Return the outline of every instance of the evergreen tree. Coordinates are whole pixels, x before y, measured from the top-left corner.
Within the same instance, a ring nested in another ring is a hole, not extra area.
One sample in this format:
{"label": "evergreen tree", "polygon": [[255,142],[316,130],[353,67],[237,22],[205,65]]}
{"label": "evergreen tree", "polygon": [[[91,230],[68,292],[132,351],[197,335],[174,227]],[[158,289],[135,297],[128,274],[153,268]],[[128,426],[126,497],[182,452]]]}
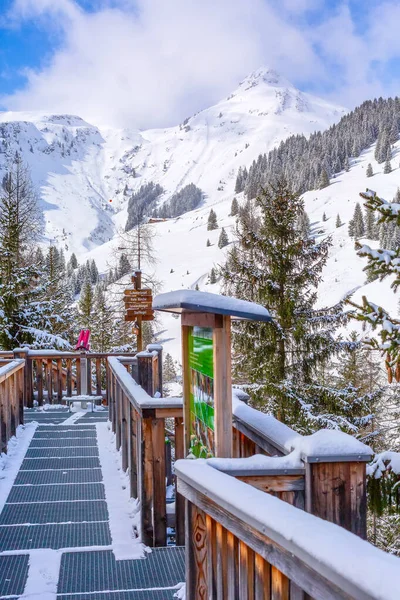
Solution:
{"label": "evergreen tree", "polygon": [[322,217],[322,221],[325,222],[327,221],[327,218],[325,212],[324,212]]}
{"label": "evergreen tree", "polygon": [[340,217],[340,216],[338,213],[336,220],[336,228],[337,228],[341,227],[342,223]]}
{"label": "evergreen tree", "polygon": [[105,295],[103,286],[99,283],[95,289],[93,302],[94,306],[92,311],[88,311],[90,304],[90,292],[87,298],[83,309],[85,311],[92,328],[91,333],[91,341],[93,350],[100,352],[109,352],[113,344],[113,329],[114,317],[113,310],[108,306]]}
{"label": "evergreen tree", "polygon": [[93,258],[92,261],[90,263],[90,277],[92,284],[97,284],[99,279],[99,274],[97,266]]}
{"label": "evergreen tree", "polygon": [[35,338],[35,332],[27,329],[34,316],[40,316],[40,306],[35,302],[39,291],[37,284],[40,277],[40,271],[31,258],[35,256],[33,249],[34,244],[39,240],[43,226],[43,219],[38,207],[37,199],[32,184],[29,173],[17,154],[4,177],[0,189],[0,347],[9,350],[24,344],[33,342]]}
{"label": "evergreen tree", "polygon": [[368,177],[372,177],[373,175],[373,171],[371,163],[369,163],[366,170],[366,176]]}
{"label": "evergreen tree", "polygon": [[393,199],[393,202],[396,203],[400,204],[400,188],[397,188],[396,194],[395,195]]}
{"label": "evergreen tree", "polygon": [[232,201],[230,214],[231,216],[235,216],[238,214],[239,210],[239,205],[237,200],[235,196]]}
{"label": "evergreen tree", "polygon": [[364,220],[360,203],[356,203],[355,209],[353,217],[349,224],[349,236],[356,238],[363,237],[365,234],[365,227]]}
{"label": "evergreen tree", "polygon": [[209,239],[207,239],[206,246],[206,247],[210,247],[211,245],[211,243]]}
{"label": "evergreen tree", "polygon": [[163,364],[163,379],[166,383],[167,382],[175,381],[177,375],[175,367],[174,362],[171,355],[168,353],[166,353]]}
{"label": "evergreen tree", "polygon": [[78,305],[79,319],[79,329],[92,329],[94,318],[94,298],[93,289],[90,280],[86,279],[82,287],[79,301]]}
{"label": "evergreen tree", "polygon": [[209,214],[207,226],[207,230],[213,230],[218,229],[217,215],[213,209],[211,209]]}
{"label": "evergreen tree", "polygon": [[319,183],[319,189],[323,189],[329,186],[330,183],[328,174],[326,170],[324,169],[323,169],[320,176]]}
{"label": "evergreen tree", "polygon": [[350,164],[348,156],[345,157],[344,166],[344,170],[347,172],[351,171],[350,170]]}
{"label": "evergreen tree", "polygon": [[299,216],[298,219],[298,228],[302,238],[305,239],[309,238],[310,236],[311,229],[310,224],[310,220],[306,212],[307,211],[302,211]]}
{"label": "evergreen tree", "polygon": [[239,219],[237,226],[237,242],[228,253],[227,261],[222,270],[224,292],[239,298],[259,303],[267,307],[273,319],[273,323],[240,322],[234,325],[233,341],[234,353],[234,372],[236,381],[249,383],[254,402],[303,433],[328,425],[353,430],[353,425],[344,412],[341,392],[320,384],[318,370],[341,346],[334,336],[335,331],[345,319],[341,304],[330,309],[314,309],[318,285],[331,243],[329,238],[319,243],[312,238],[302,239],[297,226],[298,214],[304,210],[304,204],[299,195],[291,192],[283,181],[273,185],[266,185],[256,201],[258,212],[258,230],[249,229],[247,222]]}
{"label": "evergreen tree", "polygon": [[217,281],[217,277],[216,272],[214,267],[212,267],[209,277],[209,281],[211,284],[215,284]]}
{"label": "evergreen tree", "polygon": [[132,268],[128,258],[126,254],[122,252],[119,258],[118,273],[118,278],[120,278],[127,274],[129,274],[132,270]]}
{"label": "evergreen tree", "polygon": [[228,245],[229,241],[228,237],[224,228],[222,228],[221,231],[218,242],[218,246],[220,249]]}
{"label": "evergreen tree", "polygon": [[365,211],[365,220],[364,218],[365,226],[365,234],[367,238],[372,239],[376,239],[376,229],[375,216],[374,212],[366,208]]}
{"label": "evergreen tree", "polygon": [[391,172],[392,170],[390,158],[387,158],[385,162],[383,173],[386,174],[392,173]]}

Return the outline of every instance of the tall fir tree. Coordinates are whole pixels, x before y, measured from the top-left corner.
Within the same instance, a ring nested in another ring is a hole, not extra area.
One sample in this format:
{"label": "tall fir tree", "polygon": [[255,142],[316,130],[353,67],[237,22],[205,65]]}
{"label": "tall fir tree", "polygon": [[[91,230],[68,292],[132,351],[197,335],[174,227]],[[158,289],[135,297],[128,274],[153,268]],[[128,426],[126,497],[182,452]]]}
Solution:
{"label": "tall fir tree", "polygon": [[233,339],[235,381],[248,384],[254,403],[300,431],[309,432],[328,425],[350,430],[353,426],[344,415],[341,392],[336,393],[331,386],[322,386],[317,376],[318,368],[343,346],[333,335],[345,319],[341,304],[329,309],[315,309],[318,285],[331,243],[329,238],[319,243],[311,238],[303,239],[297,227],[298,214],[304,210],[304,203],[298,194],[292,193],[284,181],[271,185],[267,185],[256,201],[258,228],[249,227],[249,222],[239,219],[237,225],[237,242],[230,251],[222,271],[225,292],[239,298],[259,303],[267,307],[273,319],[272,323],[241,322],[235,325]]}
{"label": "tall fir tree", "polygon": [[330,182],[329,180],[329,176],[326,170],[327,169],[323,169],[320,176],[319,183],[319,189],[323,189],[329,186]]}
{"label": "tall fir tree", "polygon": [[170,382],[175,381],[175,380],[177,376],[175,365],[171,355],[168,353],[166,353],[163,363],[163,380],[166,382]]}
{"label": "tall fir tree", "polygon": [[236,197],[234,197],[232,201],[231,206],[230,214],[231,216],[235,216],[238,214],[239,210],[239,205]]}
{"label": "tall fir tree", "polygon": [[209,215],[207,225],[207,230],[211,231],[212,230],[218,229],[217,215],[213,209],[211,209]]}
{"label": "tall fir tree", "polygon": [[341,215],[337,214],[336,221],[336,228],[338,228],[342,226],[342,222],[341,221],[340,216]]}
{"label": "tall fir tree", "polygon": [[[108,352],[112,347],[114,334],[113,329],[114,317],[114,313],[112,309],[108,304],[106,298],[104,288],[102,284],[98,284],[95,289],[93,301],[93,311],[87,311],[88,320],[91,324],[92,329],[91,333],[92,349],[98,352]],[[90,304],[90,297],[87,300],[87,308]]]}
{"label": "tall fir tree", "polygon": [[218,247],[221,248],[222,248],[228,245],[229,243],[229,239],[227,234],[224,228],[222,228],[221,231],[218,242]]}
{"label": "tall fir tree", "polygon": [[366,176],[368,177],[372,177],[373,175],[373,171],[371,163],[369,163],[366,170]]}
{"label": "tall fir tree", "polygon": [[82,329],[92,329],[94,318],[94,297],[93,288],[89,278],[87,278],[84,282],[82,286],[80,297],[78,305],[79,319],[79,327]]}

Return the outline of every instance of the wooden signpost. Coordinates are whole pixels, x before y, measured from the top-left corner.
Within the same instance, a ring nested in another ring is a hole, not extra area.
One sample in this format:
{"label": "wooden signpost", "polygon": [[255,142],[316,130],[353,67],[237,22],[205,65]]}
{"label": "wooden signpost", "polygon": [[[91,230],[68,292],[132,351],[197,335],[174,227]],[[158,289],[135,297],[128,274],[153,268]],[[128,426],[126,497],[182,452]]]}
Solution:
{"label": "wooden signpost", "polygon": [[137,349],[139,352],[143,350],[142,323],[144,321],[150,321],[154,319],[154,312],[152,308],[152,290],[148,288],[141,288],[141,271],[136,271],[131,280],[134,286],[134,289],[125,289],[123,298],[125,306],[125,313],[124,318],[125,322],[133,322],[134,324],[132,331],[137,337]]}
{"label": "wooden signpost", "polygon": [[182,290],[159,295],[155,298],[153,304],[153,309],[168,312],[181,313],[182,343],[182,365],[184,412],[185,456],[190,452],[196,457],[232,457],[232,393],[231,370],[231,318],[260,321],[270,321],[271,317],[264,307],[252,303],[214,294],[190,290]]}

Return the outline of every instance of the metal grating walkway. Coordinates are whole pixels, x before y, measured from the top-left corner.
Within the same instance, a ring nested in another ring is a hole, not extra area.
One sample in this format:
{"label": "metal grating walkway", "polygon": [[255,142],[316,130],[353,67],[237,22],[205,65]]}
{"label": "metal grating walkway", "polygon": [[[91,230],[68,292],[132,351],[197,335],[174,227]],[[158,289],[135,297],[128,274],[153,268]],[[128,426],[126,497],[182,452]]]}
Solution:
{"label": "metal grating walkway", "polygon": [[117,561],[112,550],[112,541],[108,519],[108,511],[97,444],[96,423],[107,420],[108,411],[86,413],[72,424],[70,412],[64,410],[44,411],[29,410],[26,415],[26,422],[35,421],[39,423],[0,516],[0,600],[17,600],[31,585],[38,573],[29,573],[29,554],[42,550],[61,554],[56,595],[54,588],[54,599],[65,600],[172,600],[179,584],[184,580],[184,548],[156,548],[145,559]]}

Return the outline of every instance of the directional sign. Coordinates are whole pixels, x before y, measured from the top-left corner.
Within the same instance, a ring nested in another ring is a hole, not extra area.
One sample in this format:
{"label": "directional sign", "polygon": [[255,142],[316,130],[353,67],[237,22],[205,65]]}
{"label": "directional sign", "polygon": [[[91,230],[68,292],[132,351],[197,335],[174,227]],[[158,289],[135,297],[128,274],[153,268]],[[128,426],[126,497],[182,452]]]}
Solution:
{"label": "directional sign", "polygon": [[151,296],[152,294],[152,290],[150,289],[145,288],[143,289],[138,290],[132,289],[128,289],[124,290],[124,295],[127,296]]}

